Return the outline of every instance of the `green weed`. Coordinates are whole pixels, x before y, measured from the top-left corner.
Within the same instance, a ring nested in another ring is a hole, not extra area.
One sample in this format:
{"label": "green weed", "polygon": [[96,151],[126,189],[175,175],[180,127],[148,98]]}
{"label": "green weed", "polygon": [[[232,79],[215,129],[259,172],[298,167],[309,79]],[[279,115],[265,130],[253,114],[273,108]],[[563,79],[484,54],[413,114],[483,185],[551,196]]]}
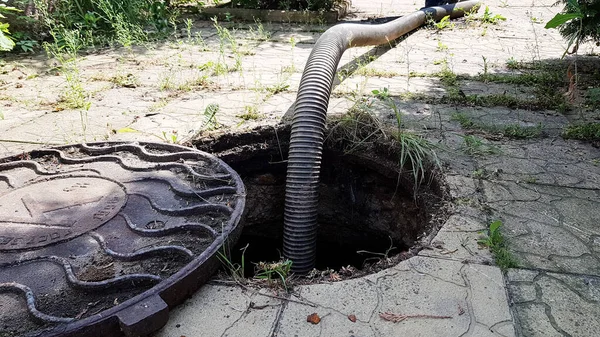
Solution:
{"label": "green weed", "polygon": [[250,28],[250,32],[252,36],[252,39],[258,41],[268,41],[271,37],[271,32],[266,31],[261,21],[260,20],[255,18],[254,20],[256,27],[257,28],[251,27]]}
{"label": "green weed", "polygon": [[257,120],[261,118],[262,117],[258,112],[258,107],[255,105],[248,105],[244,107],[244,113],[236,116],[246,121],[253,120]]}
{"label": "green weed", "polygon": [[483,179],[487,178],[488,175],[486,170],[482,168],[481,168],[474,171],[473,170],[472,176],[477,179]]}
{"label": "green weed", "polygon": [[136,88],[139,84],[139,78],[135,75],[130,73],[126,74],[118,73],[118,74],[110,78],[109,81],[119,87],[132,88]]}
{"label": "green weed", "polygon": [[282,260],[275,262],[269,263],[263,262],[259,262],[255,264],[255,274],[254,278],[268,281],[267,282],[271,286],[274,280],[281,281],[281,285],[283,286],[286,291],[288,290],[287,281],[290,275],[292,265],[292,261],[288,259]]}
{"label": "green weed", "polygon": [[467,115],[463,113],[455,113],[451,115],[451,119],[452,121],[456,121],[460,124],[462,128],[467,129],[471,129],[475,126],[475,122]]}
{"label": "green weed", "polygon": [[385,101],[389,99],[390,99],[390,93],[388,88],[386,87],[385,87],[380,90],[376,89],[372,90],[372,94],[377,98]]}
{"label": "green weed", "polygon": [[376,69],[371,67],[361,67],[354,72],[354,74],[359,75],[361,75],[369,77],[373,77],[392,78],[400,75],[398,73],[394,71]]}
{"label": "green weed", "polygon": [[494,220],[489,226],[488,235],[483,237],[477,242],[481,245],[489,248],[493,255],[496,263],[502,270],[506,270],[509,268],[515,268],[519,266],[518,262],[514,256],[507,249],[505,240],[500,230],[502,223],[500,220]]}
{"label": "green weed", "polygon": [[426,139],[418,135],[404,131],[393,134],[395,139],[400,145],[399,163],[400,167],[404,169],[405,165],[411,168],[411,172],[415,181],[414,189],[417,189],[420,184],[425,178],[426,169],[433,164],[435,166],[439,167],[440,165],[433,144]]}
{"label": "green weed", "polygon": [[179,138],[177,130],[173,130],[171,133],[165,132],[167,131],[162,131],[162,140],[168,143],[178,144],[179,142]]}
{"label": "green weed", "polygon": [[455,24],[450,20],[450,16],[449,15],[444,17],[438,22],[433,22],[433,26],[439,31],[446,29],[453,29],[455,28]]}
{"label": "green weed", "polygon": [[587,90],[586,95],[586,103],[589,107],[593,109],[596,108],[600,108],[600,88],[591,88]]}
{"label": "green weed", "polygon": [[466,154],[471,155],[479,155],[494,154],[498,154],[499,150],[495,147],[490,145],[485,144],[482,140],[475,136],[471,135],[465,135],[467,136],[462,136],[463,140],[463,150]]}
{"label": "green weed", "polygon": [[510,125],[505,125],[502,131],[503,136],[510,138],[521,139],[526,139],[539,138],[542,134],[542,125],[540,124],[533,126],[522,126],[518,124],[514,124]]}
{"label": "green weed", "polygon": [[214,130],[220,127],[220,125],[217,120],[216,115],[220,109],[219,105],[213,103],[208,105],[205,109],[203,113],[205,119],[203,127],[203,129],[208,130]]}
{"label": "green weed", "polygon": [[265,88],[266,91],[272,95],[275,95],[279,93],[287,91],[290,86],[290,85],[286,83],[286,80],[282,80],[272,85]]}
{"label": "green weed", "polygon": [[243,55],[239,48],[238,42],[234,35],[226,28],[220,25],[216,17],[211,19],[216,30],[219,38],[219,49],[220,55],[219,62],[223,62],[224,64],[227,57],[226,50],[226,46],[229,46],[235,62],[233,69],[235,71],[242,71],[242,57]]}
{"label": "green weed", "polygon": [[449,47],[445,44],[438,40],[437,44],[436,51],[441,52],[448,51]]}
{"label": "green weed", "polygon": [[246,281],[244,273],[245,269],[245,253],[248,247],[248,245],[240,249],[241,253],[241,263],[236,263],[231,260],[231,255],[228,249],[227,245],[223,245],[223,251],[217,252],[217,256],[219,260],[226,269],[229,274],[235,282],[243,283],[247,282]]}
{"label": "green weed", "polygon": [[467,15],[465,15],[467,23],[468,22],[473,22],[477,21],[482,23],[485,24],[490,24],[494,25],[499,23],[501,21],[505,21],[506,19],[505,17],[499,14],[494,14],[490,11],[489,6],[486,6],[484,12],[482,16],[478,16],[477,17],[476,12],[471,13],[467,13]]}
{"label": "green weed", "polygon": [[600,123],[596,123],[590,122],[591,123],[579,124],[573,124],[566,127],[561,136],[565,139],[571,139],[592,141],[596,141],[600,140]]}
{"label": "green weed", "polygon": [[511,58],[507,59],[506,64],[507,68],[512,69],[518,69],[521,67],[520,62],[513,58],[513,57],[509,57]]}

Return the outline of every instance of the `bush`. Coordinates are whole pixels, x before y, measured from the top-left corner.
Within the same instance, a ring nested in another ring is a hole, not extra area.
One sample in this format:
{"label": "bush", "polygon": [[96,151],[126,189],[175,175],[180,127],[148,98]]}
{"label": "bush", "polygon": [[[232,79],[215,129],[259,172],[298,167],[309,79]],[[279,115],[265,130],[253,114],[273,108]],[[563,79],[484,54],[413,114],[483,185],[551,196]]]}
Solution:
{"label": "bush", "polygon": [[5,20],[10,24],[12,37],[19,49],[25,51],[31,51],[37,44],[37,40],[52,40],[62,46],[66,44],[65,40],[70,39],[81,47],[110,44],[114,41],[126,46],[142,40],[146,40],[149,32],[164,33],[168,31],[171,14],[166,5],[166,0],[63,0],[59,1],[47,0],[5,0],[20,11],[7,13]]}
{"label": "bush", "polygon": [[546,24],[546,28],[558,28],[560,32],[569,42],[569,46],[574,45],[576,49],[579,44],[589,41],[593,41],[600,46],[600,0],[560,0],[557,3],[563,2],[565,5],[563,12],[558,14]]}

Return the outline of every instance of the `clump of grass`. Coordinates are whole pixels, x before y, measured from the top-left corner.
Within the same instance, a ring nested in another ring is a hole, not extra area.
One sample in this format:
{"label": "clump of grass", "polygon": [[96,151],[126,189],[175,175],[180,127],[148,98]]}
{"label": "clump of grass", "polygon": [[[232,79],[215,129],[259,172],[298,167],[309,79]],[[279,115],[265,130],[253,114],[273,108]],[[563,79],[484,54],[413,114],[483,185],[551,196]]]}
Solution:
{"label": "clump of grass", "polygon": [[481,139],[473,135],[465,135],[467,136],[462,136],[463,140],[463,150],[466,154],[471,155],[480,155],[493,154],[497,154],[500,152],[495,146],[485,144]]}
{"label": "clump of grass", "polygon": [[242,284],[246,282],[246,279],[244,274],[245,266],[245,253],[248,245],[240,249],[241,253],[241,262],[237,263],[232,261],[230,252],[227,248],[227,245],[223,245],[223,251],[217,252],[217,257],[222,264],[225,268],[228,274],[232,277],[234,281]]}
{"label": "clump of grass", "polygon": [[415,191],[426,177],[426,172],[432,167],[439,167],[439,161],[435,152],[435,146],[426,139],[403,128],[401,113],[390,96],[387,88],[372,91],[376,98],[385,102],[394,112],[397,124],[395,128],[388,127],[371,112],[373,100],[365,97],[358,98],[352,108],[334,124],[328,137],[330,141],[340,143],[346,153],[358,151],[371,151],[375,143],[388,143],[393,150],[398,156],[398,161],[401,172],[407,172],[413,176]]}
{"label": "clump of grass", "polygon": [[463,129],[471,129],[475,127],[475,122],[469,116],[464,113],[454,113],[450,116],[452,121],[457,121]]}
{"label": "clump of grass", "polygon": [[272,95],[275,95],[279,93],[287,91],[290,86],[291,85],[287,84],[285,80],[283,80],[265,88],[266,91]]}
{"label": "clump of grass", "polygon": [[469,116],[464,113],[453,113],[450,120],[456,121],[460,124],[462,128],[469,130],[476,130],[488,133],[500,134],[504,137],[516,139],[527,139],[538,138],[542,136],[542,125],[540,124],[533,126],[523,126],[518,124],[500,125],[489,125],[477,123]]}
{"label": "clump of grass", "polygon": [[261,118],[261,116],[258,112],[258,107],[254,105],[248,105],[244,107],[244,113],[236,116],[246,121],[253,120],[257,120]]}
{"label": "clump of grass", "polygon": [[216,17],[212,18],[214,28],[217,30],[217,34],[219,38],[219,50],[220,54],[219,58],[221,62],[225,63],[225,61],[228,56],[225,50],[228,45],[235,62],[235,63],[232,69],[234,71],[242,71],[242,58],[243,54],[239,48],[239,44],[233,33],[228,29],[224,26],[220,25]]}
{"label": "clump of grass", "polygon": [[502,224],[501,220],[496,220],[490,223],[488,232],[486,236],[481,238],[478,242],[481,245],[489,248],[493,255],[496,263],[503,271],[509,268],[515,268],[519,266],[517,259],[507,250],[505,238],[500,231]]}
{"label": "clump of grass", "polygon": [[592,88],[587,90],[586,97],[586,103],[589,107],[594,108],[600,108],[600,88]]}
{"label": "clump of grass", "polygon": [[528,139],[539,138],[542,134],[542,125],[540,124],[533,126],[523,126],[516,124],[510,125],[505,125],[502,131],[503,136],[510,138],[521,139]]}
{"label": "clump of grass", "polygon": [[565,139],[572,139],[581,140],[596,141],[600,140],[600,123],[591,123],[579,124],[575,124],[567,126],[563,132],[561,136]]}
{"label": "clump of grass", "polygon": [[292,265],[292,261],[288,259],[282,260],[275,262],[268,263],[266,262],[259,262],[255,264],[255,274],[254,278],[258,279],[265,280],[272,286],[274,282],[280,281],[282,285],[287,292],[288,288],[287,281],[289,279]]}
{"label": "clump of grass", "polygon": [[436,166],[439,166],[439,162],[433,144],[426,139],[418,135],[404,131],[400,131],[394,134],[394,139],[399,143],[400,147],[399,161],[400,167],[404,168],[406,166],[410,166],[415,182],[415,190],[425,178],[426,170],[432,163]]}
{"label": "clump of grass", "polygon": [[386,70],[382,70],[369,67],[363,67],[356,70],[354,74],[359,75],[367,76],[368,77],[373,77],[392,78],[400,75],[399,74],[399,73],[392,71]]}

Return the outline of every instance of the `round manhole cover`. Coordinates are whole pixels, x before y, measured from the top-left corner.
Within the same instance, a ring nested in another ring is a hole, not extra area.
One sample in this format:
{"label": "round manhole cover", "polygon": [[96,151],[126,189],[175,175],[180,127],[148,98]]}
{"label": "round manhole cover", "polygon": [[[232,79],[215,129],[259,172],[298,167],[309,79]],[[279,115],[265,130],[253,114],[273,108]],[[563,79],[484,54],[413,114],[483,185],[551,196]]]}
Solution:
{"label": "round manhole cover", "polygon": [[239,235],[238,224],[245,204],[245,191],[239,176],[227,165],[212,155],[181,146],[149,143],[93,143],[34,151],[0,159],[0,331],[10,336],[77,336],[142,335],[160,328],[168,319],[168,308],[182,301],[208,279],[217,266],[216,254],[226,241],[235,241]]}

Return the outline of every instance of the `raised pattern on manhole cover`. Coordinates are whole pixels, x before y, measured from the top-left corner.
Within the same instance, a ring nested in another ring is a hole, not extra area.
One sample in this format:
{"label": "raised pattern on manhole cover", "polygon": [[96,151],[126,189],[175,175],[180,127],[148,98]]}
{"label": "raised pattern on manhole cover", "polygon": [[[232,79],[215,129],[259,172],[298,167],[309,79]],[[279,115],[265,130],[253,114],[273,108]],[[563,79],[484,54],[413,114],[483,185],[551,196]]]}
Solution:
{"label": "raised pattern on manhole cover", "polygon": [[147,143],[96,143],[41,150],[0,159],[0,318],[0,330],[11,335],[64,335],[89,333],[91,327],[105,335],[120,333],[131,335],[148,333],[164,324],[167,310],[202,284],[215,269],[214,256],[230,235],[234,242],[240,230],[237,225],[244,207],[245,193],[239,176],[215,156],[181,146]]}
{"label": "raised pattern on manhole cover", "polygon": [[107,179],[96,177],[58,177],[53,179],[34,182],[30,185],[19,188],[2,196],[0,200],[0,250],[9,250],[40,247],[70,239],[94,229],[113,218],[126,203],[127,197],[124,187],[116,182]]}

